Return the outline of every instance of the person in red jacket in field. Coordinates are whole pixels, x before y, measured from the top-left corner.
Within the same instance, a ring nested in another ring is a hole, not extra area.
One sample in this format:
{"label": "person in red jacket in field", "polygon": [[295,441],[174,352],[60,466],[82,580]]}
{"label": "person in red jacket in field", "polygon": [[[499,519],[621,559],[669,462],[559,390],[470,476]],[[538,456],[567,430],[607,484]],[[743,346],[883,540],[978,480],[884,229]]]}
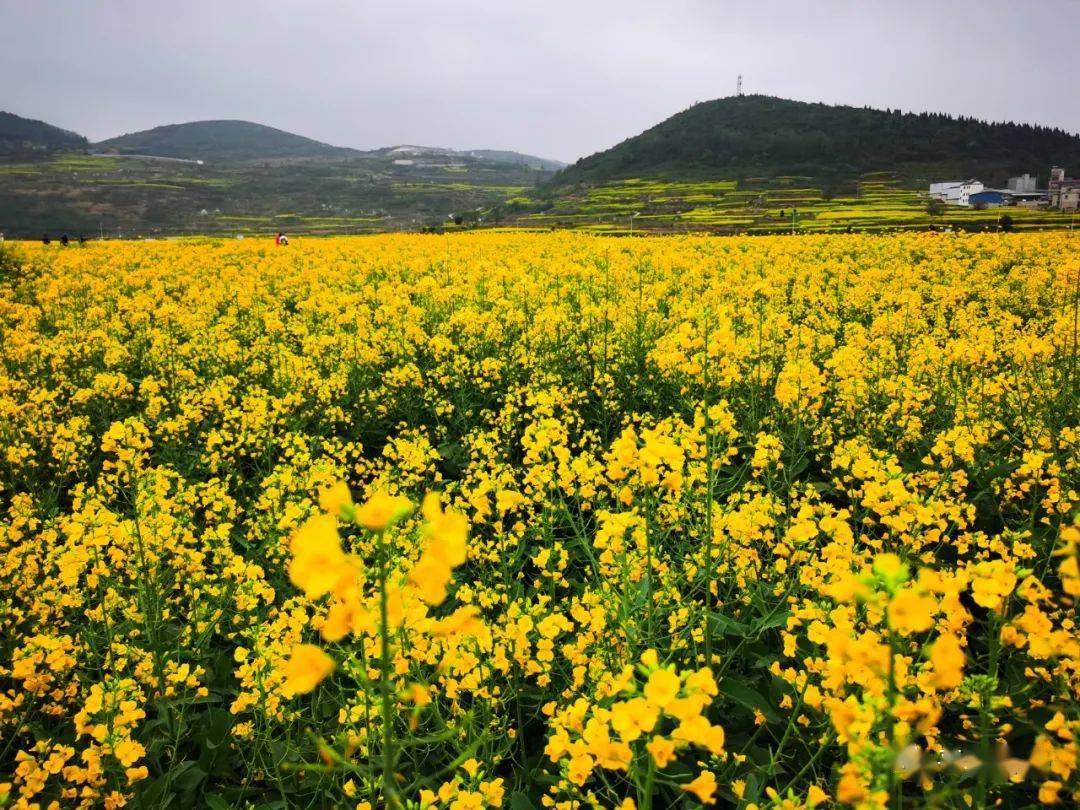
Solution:
{"label": "person in red jacket in field", "polygon": [[288,237],[282,232],[278,232],[275,240],[275,244],[279,246],[289,245]]}

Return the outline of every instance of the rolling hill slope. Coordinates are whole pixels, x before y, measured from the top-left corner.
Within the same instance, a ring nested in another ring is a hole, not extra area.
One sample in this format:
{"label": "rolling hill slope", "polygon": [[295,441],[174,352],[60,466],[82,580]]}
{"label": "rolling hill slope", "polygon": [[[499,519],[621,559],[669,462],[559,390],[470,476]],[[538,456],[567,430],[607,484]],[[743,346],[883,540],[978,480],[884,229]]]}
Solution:
{"label": "rolling hill slope", "polygon": [[58,152],[86,150],[88,143],[85,137],[38,120],[25,118],[8,112],[0,111],[0,158],[25,158]]}
{"label": "rolling hill slope", "polygon": [[943,179],[977,176],[989,183],[1002,182],[1010,174],[1026,171],[1045,173],[1051,163],[1080,168],[1080,136],[1054,129],[1022,124],[997,124],[939,114],[919,114],[795,101],[759,95],[726,98],[700,103],[609,149],[581,159],[552,178],[551,187],[632,178],[688,178],[741,179],[798,175],[831,182],[851,181],[865,173],[887,171],[916,183],[933,174]]}

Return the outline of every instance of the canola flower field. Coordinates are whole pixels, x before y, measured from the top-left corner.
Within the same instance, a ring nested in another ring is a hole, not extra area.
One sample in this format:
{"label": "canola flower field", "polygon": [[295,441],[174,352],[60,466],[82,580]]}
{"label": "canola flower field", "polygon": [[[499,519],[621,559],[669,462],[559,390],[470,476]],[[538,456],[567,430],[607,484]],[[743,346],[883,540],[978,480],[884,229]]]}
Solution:
{"label": "canola flower field", "polygon": [[0,257],[0,807],[697,808],[1069,806],[1080,800],[1080,642],[1077,635],[1080,460],[1078,330],[1080,245],[1070,233],[618,239],[566,233],[298,239],[284,249],[263,241],[207,240],[8,247]]}
{"label": "canola flower field", "polygon": [[597,233],[626,234],[631,230],[631,217],[638,233],[716,232],[753,234],[851,232],[878,232],[914,229],[998,230],[999,219],[1007,214],[1016,230],[1061,229],[1073,226],[1075,215],[1055,209],[1012,206],[981,209],[947,205],[939,215],[929,214],[924,184],[917,190],[887,171],[862,174],[854,188],[839,193],[827,192],[811,177],[747,178],[743,180],[660,180],[637,178],[615,180],[565,191],[545,205],[542,195],[534,199],[526,193],[507,199],[507,221],[521,227],[570,228]]}

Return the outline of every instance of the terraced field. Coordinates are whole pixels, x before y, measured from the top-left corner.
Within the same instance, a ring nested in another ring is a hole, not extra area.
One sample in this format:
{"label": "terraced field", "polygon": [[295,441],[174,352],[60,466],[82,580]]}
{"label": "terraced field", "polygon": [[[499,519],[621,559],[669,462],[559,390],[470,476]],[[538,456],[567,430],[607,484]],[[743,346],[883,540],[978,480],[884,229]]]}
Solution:
{"label": "terraced field", "polygon": [[995,228],[1002,213],[1008,213],[1017,229],[1028,230],[1069,227],[1073,217],[1060,211],[1018,208],[980,210],[950,207],[939,217],[928,213],[926,194],[903,185],[889,173],[864,174],[849,192],[831,195],[805,177],[784,177],[773,179],[682,181],[631,179],[581,189],[550,200],[525,196],[509,199],[512,221],[522,226],[571,228],[610,233],[637,231],[734,231],[750,233],[822,232],[940,227]]}
{"label": "terraced field", "polygon": [[312,234],[368,233],[391,230],[416,230],[477,219],[478,212],[525,193],[547,175],[521,166],[493,164],[461,157],[462,165],[396,165],[386,155],[358,153],[357,157],[198,164],[189,161],[67,154],[31,162],[0,162],[0,232],[10,237],[38,237],[44,232],[77,236],[115,235],[152,237],[219,233],[266,233],[278,230]]}
{"label": "terraced field", "polygon": [[994,229],[1002,213],[1009,213],[1017,230],[1068,228],[1074,219],[1063,212],[1018,208],[978,210],[950,207],[940,216],[928,214],[926,195],[890,173],[863,174],[858,181],[829,190],[808,176],[752,177],[741,180],[621,180],[555,192],[536,185],[542,176],[517,166],[493,167],[477,163],[460,166],[398,166],[372,159],[283,161],[273,165],[247,164],[226,166],[71,154],[45,161],[0,164],[0,234],[35,237],[44,231],[77,235],[161,236],[224,233],[364,234],[387,231],[454,230],[497,227],[532,230],[565,228],[612,234],[636,232],[801,233],[940,228]]}

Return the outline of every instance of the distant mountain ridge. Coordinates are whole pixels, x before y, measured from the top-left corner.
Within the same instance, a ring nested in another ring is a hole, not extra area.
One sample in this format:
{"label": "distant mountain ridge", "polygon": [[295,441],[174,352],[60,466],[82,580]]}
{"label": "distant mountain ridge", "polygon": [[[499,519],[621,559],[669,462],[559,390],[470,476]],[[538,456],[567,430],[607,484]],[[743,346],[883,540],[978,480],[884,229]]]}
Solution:
{"label": "distant mountain ridge", "polygon": [[969,118],[802,102],[761,95],[747,95],[702,102],[609,149],[581,159],[550,179],[551,188],[581,183],[595,184],[622,178],[701,177],[736,179],[790,175],[840,179],[855,178],[865,172],[888,171],[912,177],[935,173],[946,179],[977,176],[991,183],[1021,171],[1046,172],[1050,163],[1080,168],[1080,137],[1062,130],[1022,124],[984,122]]}
{"label": "distant mountain ridge", "polygon": [[362,150],[336,146],[268,126],[241,120],[208,120],[162,126],[105,140],[92,145],[96,151],[107,154],[146,155],[194,160],[236,162],[287,159],[344,158],[375,155],[401,160],[431,158],[469,158],[489,163],[520,166],[550,172],[563,168],[565,163],[512,151],[483,149],[464,150],[410,145],[400,145],[370,150]]}
{"label": "distant mountain ridge", "polygon": [[87,148],[88,143],[85,137],[39,120],[26,118],[7,112],[0,111],[0,157],[21,158],[63,151],[83,150]]}
{"label": "distant mountain ridge", "polygon": [[429,147],[406,144],[372,150],[373,153],[386,155],[399,159],[419,159],[435,157],[448,158],[470,158],[497,164],[521,166],[542,171],[554,172],[568,165],[564,162],[508,150],[479,149],[459,150],[441,147]]}
{"label": "distant mountain ridge", "polygon": [[465,150],[462,154],[495,162],[507,163],[526,166],[530,168],[546,171],[557,171],[568,166],[565,162],[507,150],[477,149]]}

